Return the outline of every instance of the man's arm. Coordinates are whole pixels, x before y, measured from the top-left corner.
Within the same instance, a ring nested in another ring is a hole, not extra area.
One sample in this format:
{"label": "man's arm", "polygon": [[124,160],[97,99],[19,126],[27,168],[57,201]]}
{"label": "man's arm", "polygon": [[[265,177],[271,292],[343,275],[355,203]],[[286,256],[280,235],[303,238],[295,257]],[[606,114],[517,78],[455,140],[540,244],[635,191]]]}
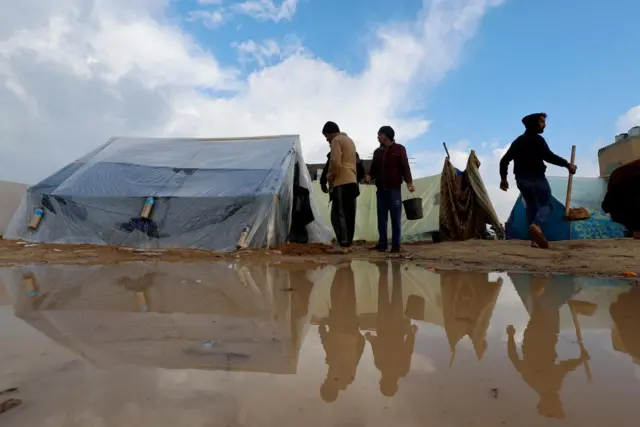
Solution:
{"label": "man's arm", "polygon": [[402,175],[403,179],[407,184],[411,184],[413,182],[412,177],[410,166],[407,154],[406,149],[403,145],[402,148],[401,153],[402,171]]}
{"label": "man's arm", "polygon": [[373,154],[372,162],[370,166],[369,175],[372,180],[379,179],[381,164],[380,165],[381,160],[379,153],[378,155],[378,150],[375,150]]}
{"label": "man's arm", "polygon": [[328,158],[323,168],[322,174],[320,179],[320,183],[322,191],[326,193],[328,192],[327,187],[327,177],[329,165],[330,160]]}
{"label": "man's arm", "polygon": [[543,160],[548,163],[561,167],[568,168],[570,164],[568,161],[562,158],[551,151],[545,139],[541,137],[543,146]]}
{"label": "man's arm", "polygon": [[514,160],[515,151],[514,148],[513,142],[505,154],[501,159],[499,168],[500,172],[501,180],[506,181],[508,174],[508,167],[510,162]]}
{"label": "man's arm", "polygon": [[329,163],[328,173],[327,177],[329,185],[329,187],[332,187],[332,182],[339,170],[341,163],[342,157],[341,146],[339,142],[335,139],[331,142],[331,149]]}

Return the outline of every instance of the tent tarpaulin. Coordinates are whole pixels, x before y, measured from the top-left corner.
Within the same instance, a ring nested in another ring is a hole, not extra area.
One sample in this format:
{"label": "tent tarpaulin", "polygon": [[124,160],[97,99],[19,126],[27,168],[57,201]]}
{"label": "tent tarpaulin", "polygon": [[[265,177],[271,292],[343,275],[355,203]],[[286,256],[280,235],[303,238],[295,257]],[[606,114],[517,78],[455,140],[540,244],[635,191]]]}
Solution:
{"label": "tent tarpaulin", "polygon": [[[430,176],[414,180],[416,192],[412,194],[403,185],[402,192],[403,200],[413,197],[421,197],[423,206],[423,218],[416,221],[407,220],[403,213],[402,232],[403,241],[407,242],[427,239],[431,233],[438,231],[438,214],[440,199],[439,189],[440,175]],[[360,185],[360,195],[357,201],[356,225],[354,239],[374,242],[378,240],[376,190],[374,185]],[[313,185],[316,204],[321,218],[326,224],[330,224],[330,211],[329,196],[321,191],[319,182],[315,181]],[[389,223],[389,234],[391,231]]]}
{"label": "tent tarpaulin", "polygon": [[[249,248],[285,243],[292,221],[295,170],[299,172],[299,187],[311,190],[311,181],[302,156],[300,140],[296,135],[226,139],[183,139],[113,138],[97,149],[65,167],[29,189],[5,234],[7,238],[44,242],[104,244],[150,248],[199,248],[213,250],[233,250],[244,226],[251,226],[247,242]],[[311,241],[322,242],[330,240],[332,234],[325,224],[315,221],[306,226]],[[37,231],[30,231],[27,227],[35,208],[44,209],[43,219]],[[153,197],[155,201],[151,217],[147,219],[141,217],[143,205],[148,197]],[[311,210],[315,210],[311,194]]]}
{"label": "tent tarpaulin", "polygon": [[440,186],[441,202],[439,215],[440,229],[443,240],[466,240],[474,238],[484,238],[487,224],[493,227],[499,237],[504,237],[504,231],[489,197],[479,171],[480,163],[473,149],[469,156],[466,169],[462,174],[458,173],[448,158],[445,159]]}
{"label": "tent tarpaulin", "polygon": [[[611,217],[602,210],[601,205],[606,193],[607,183],[604,178],[582,178],[574,177],[573,181],[570,208],[584,207],[590,215],[588,219],[577,221],[564,221],[564,205],[566,198],[568,178],[558,177],[548,177],[552,193],[552,212],[543,227],[543,231],[548,240],[552,241],[575,240],[588,240],[625,237],[626,231],[625,227],[612,221]],[[506,225],[507,239],[529,240],[525,201],[519,196],[512,210]]]}
{"label": "tent tarpaulin", "polygon": [[7,227],[19,206],[24,195],[28,187],[27,185],[12,182],[0,181],[0,235],[3,235]]}

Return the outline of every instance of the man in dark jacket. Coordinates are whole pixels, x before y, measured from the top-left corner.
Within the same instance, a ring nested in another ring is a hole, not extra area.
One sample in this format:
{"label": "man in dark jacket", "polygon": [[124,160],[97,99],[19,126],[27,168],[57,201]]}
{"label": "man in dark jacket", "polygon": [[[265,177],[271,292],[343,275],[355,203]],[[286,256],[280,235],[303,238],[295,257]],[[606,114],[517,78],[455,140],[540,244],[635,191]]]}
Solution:
{"label": "man in dark jacket", "polygon": [[391,216],[392,230],[392,244],[391,253],[400,253],[402,209],[402,202],[401,187],[404,180],[410,192],[415,191],[408,159],[405,147],[395,142],[395,131],[389,126],[382,126],[378,133],[379,148],[374,151],[372,162],[369,174],[366,178],[367,182],[375,181],[376,188],[377,210],[379,239],[377,245],[372,249],[380,251],[386,251],[388,247],[387,231],[389,214]]}
{"label": "man in dark jacket", "polygon": [[506,191],[510,188],[507,179],[509,162],[513,161],[517,187],[520,191],[526,206],[529,234],[532,241],[532,246],[537,246],[541,248],[548,248],[548,242],[542,230],[543,225],[551,212],[551,190],[545,175],[546,169],[545,162],[558,166],[567,168],[571,174],[576,174],[577,167],[552,152],[548,146],[545,139],[541,136],[546,126],[547,115],[543,113],[535,113],[522,118],[526,131],[513,142],[500,162],[501,190]]}

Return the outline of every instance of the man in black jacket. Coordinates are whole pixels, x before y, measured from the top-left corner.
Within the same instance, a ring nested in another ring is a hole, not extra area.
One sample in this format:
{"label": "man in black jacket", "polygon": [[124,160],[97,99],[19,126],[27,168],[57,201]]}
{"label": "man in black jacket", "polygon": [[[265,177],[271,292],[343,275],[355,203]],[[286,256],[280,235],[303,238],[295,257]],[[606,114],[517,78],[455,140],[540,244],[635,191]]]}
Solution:
{"label": "man in black jacket", "polygon": [[514,172],[517,186],[525,202],[529,227],[529,235],[532,241],[532,246],[537,246],[541,248],[548,248],[548,242],[542,230],[543,225],[551,211],[551,190],[545,175],[546,169],[545,162],[558,166],[567,168],[571,174],[575,174],[577,169],[575,165],[571,165],[568,161],[553,153],[548,146],[545,139],[541,136],[546,126],[547,113],[535,113],[522,118],[526,131],[513,142],[500,162],[501,189],[506,192],[509,187],[507,179],[509,162],[514,161]]}

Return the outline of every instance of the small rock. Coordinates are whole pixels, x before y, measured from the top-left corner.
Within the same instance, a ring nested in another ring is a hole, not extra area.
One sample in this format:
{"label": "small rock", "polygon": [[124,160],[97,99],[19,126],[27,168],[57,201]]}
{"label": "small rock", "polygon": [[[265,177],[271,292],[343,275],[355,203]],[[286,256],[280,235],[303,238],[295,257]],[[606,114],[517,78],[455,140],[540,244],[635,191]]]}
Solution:
{"label": "small rock", "polygon": [[499,394],[499,392],[498,388],[492,388],[491,390],[491,394],[494,399],[497,399]]}
{"label": "small rock", "polygon": [[22,403],[23,402],[19,399],[7,399],[7,400],[0,402],[0,414],[2,414],[21,405]]}
{"label": "small rock", "polygon": [[39,246],[39,244],[25,244],[24,247],[26,248],[30,248]]}

